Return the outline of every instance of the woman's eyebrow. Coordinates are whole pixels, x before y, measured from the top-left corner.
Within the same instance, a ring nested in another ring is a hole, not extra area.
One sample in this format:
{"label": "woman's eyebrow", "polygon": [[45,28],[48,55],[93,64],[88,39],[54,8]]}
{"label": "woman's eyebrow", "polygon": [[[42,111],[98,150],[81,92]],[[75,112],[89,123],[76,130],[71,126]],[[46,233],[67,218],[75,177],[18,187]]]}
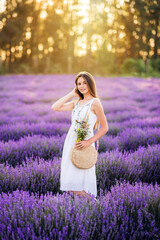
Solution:
{"label": "woman's eyebrow", "polygon": [[[86,83],[86,80],[85,80],[81,83]],[[81,82],[78,82],[79,85]]]}

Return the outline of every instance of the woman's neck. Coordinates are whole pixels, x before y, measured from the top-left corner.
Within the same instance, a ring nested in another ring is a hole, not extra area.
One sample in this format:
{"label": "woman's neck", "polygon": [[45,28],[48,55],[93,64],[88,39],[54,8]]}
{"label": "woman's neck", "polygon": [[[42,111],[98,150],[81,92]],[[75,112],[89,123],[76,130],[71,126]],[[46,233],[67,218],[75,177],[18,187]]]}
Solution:
{"label": "woman's neck", "polygon": [[84,101],[89,100],[90,100],[94,97],[93,96],[89,94],[90,95],[83,95],[84,98],[83,99]]}

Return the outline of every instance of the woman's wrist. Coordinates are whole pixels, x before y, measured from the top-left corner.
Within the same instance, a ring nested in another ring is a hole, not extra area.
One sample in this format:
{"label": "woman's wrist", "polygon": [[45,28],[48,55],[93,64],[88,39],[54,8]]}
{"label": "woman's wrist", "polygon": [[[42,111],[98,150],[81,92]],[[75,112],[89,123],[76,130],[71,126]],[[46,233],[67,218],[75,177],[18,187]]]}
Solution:
{"label": "woman's wrist", "polygon": [[72,92],[70,92],[66,95],[65,95],[63,99],[64,103],[68,101],[74,97]]}
{"label": "woman's wrist", "polygon": [[89,141],[90,145],[91,144],[95,141],[91,138],[87,140]]}

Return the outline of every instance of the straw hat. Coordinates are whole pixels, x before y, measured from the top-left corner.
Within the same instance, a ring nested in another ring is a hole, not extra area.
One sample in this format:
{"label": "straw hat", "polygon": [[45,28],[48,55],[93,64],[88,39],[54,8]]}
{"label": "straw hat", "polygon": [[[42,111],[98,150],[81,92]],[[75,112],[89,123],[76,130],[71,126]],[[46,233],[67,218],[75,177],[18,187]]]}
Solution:
{"label": "straw hat", "polygon": [[91,145],[90,146],[85,148],[81,150],[75,149],[74,145],[71,150],[70,157],[72,162],[77,168],[84,169],[88,169],[92,167],[96,164],[97,160],[98,153],[96,149]]}

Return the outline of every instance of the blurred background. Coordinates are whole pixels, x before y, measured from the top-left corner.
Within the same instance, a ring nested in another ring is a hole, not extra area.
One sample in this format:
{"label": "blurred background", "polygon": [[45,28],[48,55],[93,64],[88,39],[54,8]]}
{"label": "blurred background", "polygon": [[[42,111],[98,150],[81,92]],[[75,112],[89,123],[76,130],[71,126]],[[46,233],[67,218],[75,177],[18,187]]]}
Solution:
{"label": "blurred background", "polygon": [[54,73],[63,74],[61,73],[70,74],[85,70],[101,76],[113,75],[156,76],[160,76],[160,0],[0,0],[0,74],[13,73],[23,73],[27,74],[36,73],[50,74]]}

